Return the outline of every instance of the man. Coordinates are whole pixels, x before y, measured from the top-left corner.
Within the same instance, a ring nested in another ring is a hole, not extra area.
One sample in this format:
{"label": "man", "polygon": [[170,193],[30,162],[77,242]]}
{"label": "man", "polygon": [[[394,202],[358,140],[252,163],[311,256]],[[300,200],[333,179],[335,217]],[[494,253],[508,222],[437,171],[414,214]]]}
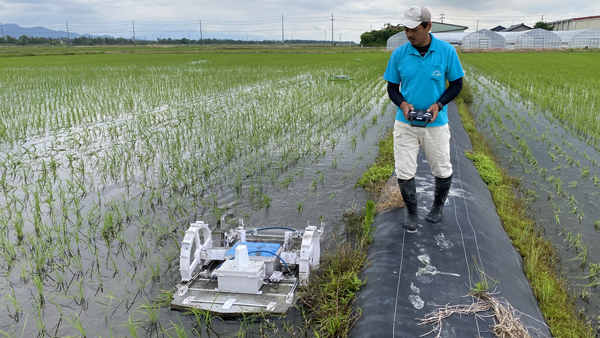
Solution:
{"label": "man", "polygon": [[[437,223],[441,220],[443,208],[452,182],[452,166],[450,160],[450,135],[446,105],[456,97],[462,88],[463,71],[455,50],[449,43],[436,39],[430,32],[432,25],[430,12],[424,6],[412,6],[405,11],[402,24],[409,42],[394,50],[390,58],[383,78],[388,81],[388,94],[393,103],[398,106],[394,130],[394,151],[396,174],[403,199],[406,205],[408,216],[403,223],[403,227],[409,231],[415,231],[418,226],[418,215],[416,189],[414,177],[417,170],[417,157],[420,145],[423,149],[435,179],[434,201],[426,220],[432,223]],[[425,109],[433,115],[426,128],[412,127],[408,121],[408,113],[415,109]],[[446,80],[450,82],[446,90]]]}

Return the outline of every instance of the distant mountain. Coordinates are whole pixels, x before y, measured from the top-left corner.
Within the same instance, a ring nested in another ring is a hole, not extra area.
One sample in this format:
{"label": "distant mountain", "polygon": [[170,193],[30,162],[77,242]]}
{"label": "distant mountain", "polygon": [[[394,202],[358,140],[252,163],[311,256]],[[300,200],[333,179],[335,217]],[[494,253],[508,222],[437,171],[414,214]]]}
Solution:
{"label": "distant mountain", "polygon": [[[72,39],[84,36],[90,38],[102,37],[109,38],[116,38],[108,35],[100,35],[81,34],[70,31],[68,35],[66,30],[54,30],[39,26],[37,27],[22,27],[16,24],[10,24],[6,23],[2,25],[4,36],[10,36],[16,39],[23,35],[30,37],[51,38],[55,39],[60,38],[68,38]],[[198,32],[192,32],[190,37],[190,31],[184,32],[166,32],[160,33],[139,34],[136,38],[140,41],[145,40],[156,40],[157,38],[166,39],[170,38],[175,39],[190,38],[194,41],[199,40]],[[204,39],[227,39],[244,41],[245,39],[249,43],[254,43],[257,41],[279,41],[279,39],[265,39],[264,37],[242,34],[212,32],[204,35]],[[331,41],[301,40],[292,40],[286,39],[286,44],[303,43],[311,43],[311,42],[328,44]],[[338,42],[341,43],[355,43],[350,41]],[[131,39],[130,35],[124,38]]]}
{"label": "distant mountain", "polygon": [[41,26],[35,27],[22,27],[18,25],[14,24],[3,24],[3,32],[5,36],[10,36],[14,38],[18,38],[23,35],[30,37],[57,38],[64,37],[65,39],[68,35],[71,39],[84,36],[87,37],[98,37],[93,35],[87,34],[79,34],[74,32],[60,31],[52,30]]}

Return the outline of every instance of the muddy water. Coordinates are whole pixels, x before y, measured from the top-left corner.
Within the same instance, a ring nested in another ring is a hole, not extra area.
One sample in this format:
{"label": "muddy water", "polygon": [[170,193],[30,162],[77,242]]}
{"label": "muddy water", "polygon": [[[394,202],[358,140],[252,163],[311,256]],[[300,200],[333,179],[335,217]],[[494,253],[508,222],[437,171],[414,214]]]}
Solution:
{"label": "muddy water", "polygon": [[[226,216],[226,222],[218,228],[227,229],[236,225],[239,218],[243,218],[247,227],[286,226],[302,230],[310,221],[314,226],[324,222],[326,235],[321,247],[326,251],[334,246],[334,235],[337,241],[345,241],[345,231],[341,217],[343,211],[353,206],[364,207],[366,196],[360,189],[355,189],[354,183],[376,156],[377,142],[392,125],[394,112],[383,108],[379,100],[369,107],[364,117],[356,116],[330,137],[336,144],[327,146],[323,152],[314,152],[271,176],[276,169],[267,167],[260,175],[244,177],[238,186],[232,177],[222,176],[219,183],[205,192],[215,198],[210,204],[196,194],[202,189],[177,190],[159,182],[144,182],[145,174],[137,171],[128,178],[136,183],[124,185],[121,178],[87,178],[97,180],[97,185],[84,180],[89,186],[96,186],[92,192],[80,186],[78,207],[67,201],[70,206],[61,216],[61,203],[48,204],[40,203],[40,213],[29,210],[22,217],[27,220],[25,233],[36,234],[34,219],[39,215],[41,223],[50,225],[53,236],[60,236],[61,227],[69,228],[83,218],[83,226],[65,236],[70,240],[63,252],[66,257],[41,257],[40,261],[48,266],[52,282],[43,286],[43,296],[39,296],[35,282],[22,271],[33,269],[28,262],[21,265],[13,263],[16,268],[5,268],[5,277],[0,282],[0,287],[16,299],[17,307],[6,296],[7,314],[0,319],[0,330],[12,335],[33,337],[44,331],[53,336],[78,335],[77,323],[81,323],[87,335],[123,337],[137,335],[141,337],[175,335],[174,324],[184,327],[190,334],[195,328],[202,337],[232,336],[241,331],[249,333],[257,331],[262,322],[212,320],[212,327],[195,327],[194,317],[169,310],[165,307],[152,308],[151,301],[160,296],[163,290],[172,290],[179,279],[177,245],[189,223],[199,220],[207,221],[217,230],[215,209]],[[53,135],[29,140],[23,147],[42,154],[51,153],[63,144],[71,150],[76,139],[67,135]],[[105,143],[95,143],[98,147],[76,155],[60,153],[53,158],[59,162],[70,162],[71,156],[87,158],[82,170],[94,168],[93,152],[99,153],[111,144],[107,135],[95,135],[100,139],[106,137]],[[93,230],[105,226],[108,212],[121,221],[122,236],[107,242]],[[52,240],[39,243],[33,235],[24,238],[24,250],[32,251],[57,250]],[[6,176],[15,186],[23,180],[40,179],[42,168],[34,166],[32,174],[25,173],[21,176]],[[243,198],[260,186],[262,194],[271,198],[268,206]],[[300,315],[294,312],[286,320],[300,326]],[[66,167],[61,165],[56,173],[57,181],[69,175],[60,171]],[[157,262],[156,272],[149,268],[148,261]],[[7,237],[16,242],[15,234],[12,230]],[[144,184],[163,188],[146,190]],[[291,182],[283,186],[284,177],[290,177]],[[270,320],[275,325],[283,325],[281,320]],[[154,315],[158,318],[157,324],[150,321]],[[32,160],[36,155],[21,160]]]}
{"label": "muddy water", "polygon": [[531,214],[543,228],[546,235],[559,250],[564,270],[573,291],[578,297],[578,305],[584,315],[597,324],[600,314],[600,296],[598,292],[600,255],[600,151],[594,147],[593,141],[573,135],[547,112],[524,101],[503,88],[500,84],[491,82],[473,69],[469,69],[468,82],[473,85],[475,102],[473,108],[478,124],[478,128],[492,140],[511,175],[521,178],[531,205]]}

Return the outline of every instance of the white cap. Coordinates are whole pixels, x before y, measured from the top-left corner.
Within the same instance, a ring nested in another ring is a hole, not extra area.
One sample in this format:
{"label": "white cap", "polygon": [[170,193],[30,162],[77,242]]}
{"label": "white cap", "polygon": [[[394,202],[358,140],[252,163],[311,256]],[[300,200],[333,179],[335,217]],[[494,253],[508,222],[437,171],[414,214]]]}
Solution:
{"label": "white cap", "polygon": [[412,29],[416,27],[423,22],[427,22],[431,21],[431,14],[428,9],[422,6],[412,6],[407,9],[404,14],[403,20],[401,24],[405,27]]}

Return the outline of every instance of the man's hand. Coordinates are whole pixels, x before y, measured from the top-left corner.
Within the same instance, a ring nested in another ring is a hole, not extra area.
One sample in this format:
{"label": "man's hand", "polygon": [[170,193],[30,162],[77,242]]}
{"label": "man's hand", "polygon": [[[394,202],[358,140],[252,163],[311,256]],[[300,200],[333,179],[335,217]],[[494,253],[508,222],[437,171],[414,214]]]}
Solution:
{"label": "man's hand", "polygon": [[413,105],[405,101],[400,105],[400,108],[403,112],[405,119],[408,120],[408,113],[414,109]]}
{"label": "man's hand", "polygon": [[436,103],[432,104],[427,110],[428,111],[432,114],[432,118],[430,122],[428,123],[430,123],[434,122],[438,115],[440,109],[438,104]]}

